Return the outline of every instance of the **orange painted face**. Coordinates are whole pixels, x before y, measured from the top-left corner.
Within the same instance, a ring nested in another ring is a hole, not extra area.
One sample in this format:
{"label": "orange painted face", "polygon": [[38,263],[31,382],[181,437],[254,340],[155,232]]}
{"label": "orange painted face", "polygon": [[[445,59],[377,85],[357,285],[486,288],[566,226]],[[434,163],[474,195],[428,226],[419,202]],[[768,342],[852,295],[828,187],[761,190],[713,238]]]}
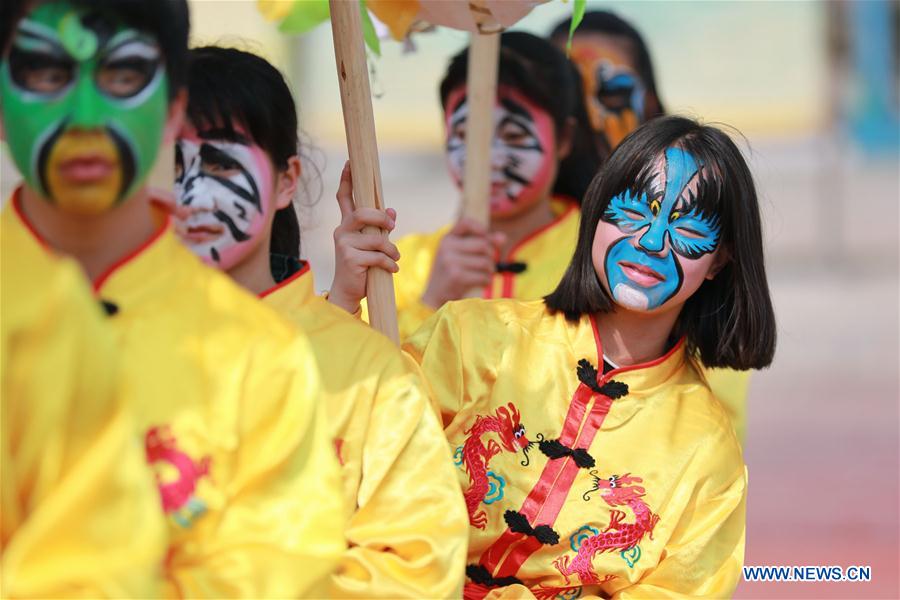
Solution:
{"label": "orange painted face", "polygon": [[615,148],[625,136],[638,127],[644,120],[645,110],[646,88],[625,51],[618,48],[617,44],[601,42],[599,36],[576,36],[572,44],[571,58],[578,68],[582,78],[585,96],[585,105],[594,130],[605,135],[611,148]]}

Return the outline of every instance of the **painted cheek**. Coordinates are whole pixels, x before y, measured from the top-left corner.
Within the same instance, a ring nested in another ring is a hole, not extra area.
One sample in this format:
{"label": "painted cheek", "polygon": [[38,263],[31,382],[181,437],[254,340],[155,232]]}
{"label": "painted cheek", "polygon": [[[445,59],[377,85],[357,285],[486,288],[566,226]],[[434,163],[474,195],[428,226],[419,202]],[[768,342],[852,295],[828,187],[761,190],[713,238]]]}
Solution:
{"label": "painted cheek", "polygon": [[714,254],[708,254],[696,259],[687,259],[682,257],[679,261],[681,268],[683,282],[681,291],[685,293],[685,299],[694,293],[703,283],[709,271],[715,256]]}
{"label": "painted cheek", "polygon": [[536,130],[537,136],[544,151],[538,170],[533,179],[533,187],[543,190],[547,188],[551,183],[550,179],[554,176],[556,161],[556,143],[554,127],[548,115],[542,114],[537,117],[536,122]]}
{"label": "painted cheek", "polygon": [[495,160],[503,165],[517,163],[516,173],[529,182],[522,186],[510,197],[509,189],[520,184],[507,181],[505,189],[497,190],[491,200],[491,212],[495,215],[518,213],[531,206],[544,197],[548,192],[556,173],[556,159],[555,152],[556,144],[553,124],[548,115],[535,110],[535,126],[534,133],[543,151],[526,150],[501,144],[492,154],[499,154]]}
{"label": "painted cheek", "polygon": [[455,136],[447,140],[445,158],[447,169],[451,177],[458,188],[462,189],[463,184],[464,166],[466,151],[464,141]]}
{"label": "painted cheek", "polygon": [[261,210],[257,213],[251,221],[250,236],[255,237],[260,233],[267,222],[267,218],[274,210],[275,201],[274,176],[273,168],[267,154],[259,146],[253,146],[251,152],[253,164],[248,170],[256,185],[259,192]]}
{"label": "painted cheek", "polygon": [[445,112],[444,130],[445,134],[445,160],[448,171],[455,184],[461,189],[463,185],[463,180],[465,152],[465,140],[454,134],[454,129],[451,124],[466,108],[464,103],[460,105],[460,99],[465,93],[465,89],[461,88],[451,92],[447,99],[446,106],[454,108]]}
{"label": "painted cheek", "polygon": [[448,171],[450,175],[457,187],[462,188],[463,182],[463,161],[465,154],[464,149],[459,149],[455,148],[447,151],[445,159]]}
{"label": "painted cheek", "polygon": [[[238,226],[250,239],[238,241],[228,234],[216,247],[220,258],[218,267],[227,270],[241,263],[260,242],[260,238],[264,236],[274,204],[274,173],[266,153],[256,145],[249,149],[249,160],[241,161],[255,184],[259,192],[260,211],[251,203],[235,197],[230,199],[232,204],[218,207],[231,216]],[[239,218],[235,203],[239,203],[249,218],[249,222]]]}

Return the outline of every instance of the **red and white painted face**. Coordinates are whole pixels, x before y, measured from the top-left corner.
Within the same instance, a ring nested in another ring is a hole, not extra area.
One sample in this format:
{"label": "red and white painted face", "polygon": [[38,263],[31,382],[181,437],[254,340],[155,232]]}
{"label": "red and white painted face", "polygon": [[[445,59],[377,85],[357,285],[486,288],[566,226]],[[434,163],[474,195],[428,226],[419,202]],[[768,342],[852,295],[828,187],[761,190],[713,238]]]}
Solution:
{"label": "red and white painted face", "polygon": [[[514,217],[526,211],[549,194],[557,173],[556,134],[552,116],[512,87],[500,86],[494,111],[494,132],[491,149],[491,176],[490,205],[491,217],[502,219]],[[462,190],[466,152],[465,137],[468,110],[465,87],[461,86],[449,94],[446,105],[446,150],[448,169],[458,187]]]}
{"label": "red and white painted face", "polygon": [[193,125],[186,124],[180,134],[176,147],[175,198],[177,206],[178,231],[191,250],[209,265],[226,271],[241,263],[261,243],[273,206],[274,170],[267,153],[254,143],[242,129],[235,128],[236,135],[228,136],[223,130],[214,128],[195,129]]}

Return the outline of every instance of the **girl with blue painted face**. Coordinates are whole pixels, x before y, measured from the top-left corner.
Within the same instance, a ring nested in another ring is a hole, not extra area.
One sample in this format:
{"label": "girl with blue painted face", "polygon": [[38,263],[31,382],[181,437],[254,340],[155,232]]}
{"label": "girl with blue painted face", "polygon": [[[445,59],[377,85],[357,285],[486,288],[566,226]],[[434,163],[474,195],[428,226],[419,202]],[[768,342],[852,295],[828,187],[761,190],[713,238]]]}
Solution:
{"label": "girl with blue painted face", "polygon": [[593,181],[584,198],[576,251],[556,290],[541,301],[471,299],[447,303],[403,344],[428,379],[456,455],[470,519],[465,598],[489,597],[730,597],[738,581],[743,560],[747,480],[740,446],[727,413],[708,386],[699,364],[736,369],[764,368],[773,360],[775,323],[765,275],[759,211],[752,176],[736,145],[721,131],[680,117],[663,117],[644,124],[625,139]]}
{"label": "girl with blue painted face", "polygon": [[[764,271],[759,212],[752,177],[739,151],[723,132],[680,117],[668,117],[643,125],[618,148],[586,193],[579,239],[574,258],[556,291],[547,298],[547,306],[572,318],[585,313],[596,313],[598,321],[608,323],[610,342],[620,348],[623,359],[646,358],[669,347],[678,338],[684,335],[692,353],[707,367],[726,367],[743,370],[766,367],[771,360],[775,341],[774,319]],[[630,340],[643,339],[638,350]]]}

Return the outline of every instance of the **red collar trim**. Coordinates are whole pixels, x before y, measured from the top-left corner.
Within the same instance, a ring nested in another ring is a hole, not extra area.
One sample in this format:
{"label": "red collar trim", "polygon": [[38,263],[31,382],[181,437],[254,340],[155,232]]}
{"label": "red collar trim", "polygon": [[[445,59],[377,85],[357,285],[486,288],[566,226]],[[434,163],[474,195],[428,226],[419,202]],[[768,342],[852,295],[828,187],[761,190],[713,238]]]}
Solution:
{"label": "red collar trim", "polygon": [[563,200],[571,204],[561,214],[554,218],[554,220],[531,232],[514,245],[507,254],[507,259],[513,258],[518,251],[525,245],[544,233],[563,222],[566,218],[579,209],[579,205],[574,201],[567,198],[556,197],[557,200]]}
{"label": "red collar trim", "polygon": [[310,265],[309,261],[301,261],[304,263],[300,270],[274,286],[260,293],[257,297],[261,299],[289,285],[300,278],[310,272]]}
{"label": "red collar trim", "polygon": [[[604,375],[609,376],[613,375],[644,368],[648,368],[656,366],[664,362],[680,350],[686,341],[686,337],[682,337],[675,345],[659,358],[646,362],[617,368]],[[594,335],[598,356],[599,369],[602,374],[603,352],[598,327],[595,316],[591,314],[590,319]]]}
{"label": "red collar trim", "polygon": [[[156,231],[145,241],[139,246],[116,261],[111,266],[92,282],[93,291],[98,292],[107,279],[117,270],[135,258],[161,238],[168,228],[170,223],[170,215],[165,212],[165,218]],[[56,253],[47,241],[38,232],[23,212],[21,205],[21,186],[14,191],[12,202],[15,213],[25,227],[42,247],[49,252]],[[150,203],[155,202],[151,197]]]}
{"label": "red collar trim", "polygon": [[136,258],[160,239],[169,228],[170,216],[167,214],[163,222],[157,230],[145,241],[139,246],[116,261],[105,271],[93,281],[93,288],[95,292],[99,292],[104,283],[119,269]]}

